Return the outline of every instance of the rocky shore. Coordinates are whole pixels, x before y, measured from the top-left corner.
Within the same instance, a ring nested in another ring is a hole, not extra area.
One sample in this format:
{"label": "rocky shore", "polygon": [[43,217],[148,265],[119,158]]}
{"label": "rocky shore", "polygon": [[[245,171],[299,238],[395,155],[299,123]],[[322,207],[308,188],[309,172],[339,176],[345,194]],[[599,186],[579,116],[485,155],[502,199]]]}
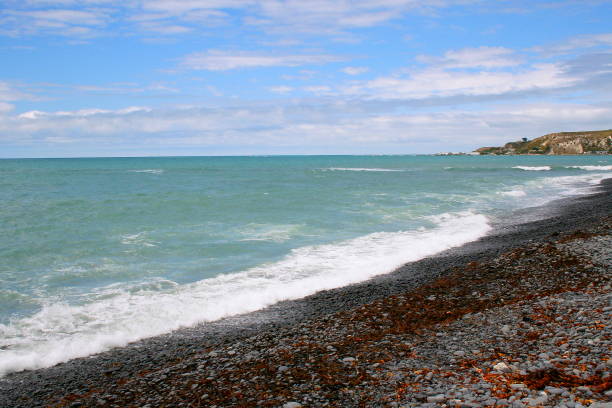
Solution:
{"label": "rocky shore", "polygon": [[608,179],[597,194],[564,201],[543,209],[549,216],[539,221],[499,225],[497,233],[477,242],[404,267],[391,274],[351,287],[324,292],[299,301],[284,302],[268,310],[153,339],[89,358],[75,360],[49,369],[13,374],[0,381],[0,407],[52,406],[57,407],[285,407],[371,407],[430,406],[467,407],[495,406],[504,407],[611,407],[612,396],[610,314],[612,310],[611,272],[612,254],[612,219],[610,215],[612,183]]}

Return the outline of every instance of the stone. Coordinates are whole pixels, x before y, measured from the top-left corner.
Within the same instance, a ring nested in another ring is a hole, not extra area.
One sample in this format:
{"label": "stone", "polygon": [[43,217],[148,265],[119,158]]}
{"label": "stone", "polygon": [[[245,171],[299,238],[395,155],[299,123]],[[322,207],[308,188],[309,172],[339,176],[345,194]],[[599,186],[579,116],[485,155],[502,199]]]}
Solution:
{"label": "stone", "polygon": [[251,351],[244,356],[247,361],[259,359],[260,355],[257,351]]}
{"label": "stone", "polygon": [[429,396],[427,398],[427,402],[430,403],[437,403],[442,402],[446,400],[446,396],[443,394],[437,394],[439,395]]}
{"label": "stone", "polygon": [[526,405],[530,407],[533,406],[539,406],[545,404],[548,400],[549,399],[545,396],[539,396],[541,397],[533,398],[526,398],[522,400]]}
{"label": "stone", "polygon": [[283,405],[283,408],[301,408],[302,406],[303,405],[297,402],[291,401],[292,402],[288,402]]}
{"label": "stone", "polygon": [[496,364],[492,367],[497,371],[504,372],[509,372],[510,370],[510,369],[504,362],[500,362]]}
{"label": "stone", "polygon": [[545,391],[546,390],[549,393],[553,395],[560,395],[564,393],[565,391],[564,389],[553,387],[546,387]]}

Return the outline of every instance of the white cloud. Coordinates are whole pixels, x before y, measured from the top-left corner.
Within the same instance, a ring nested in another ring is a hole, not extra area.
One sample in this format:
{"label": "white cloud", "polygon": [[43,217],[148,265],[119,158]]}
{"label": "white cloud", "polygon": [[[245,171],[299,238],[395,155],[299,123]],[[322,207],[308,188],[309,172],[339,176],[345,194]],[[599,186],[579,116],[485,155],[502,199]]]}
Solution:
{"label": "white cloud", "polygon": [[310,86],[304,87],[305,92],[313,93],[319,95],[329,94],[331,91],[331,87],[322,85],[317,85],[319,86],[314,85],[316,86]]}
{"label": "white cloud", "polygon": [[17,89],[13,86],[7,82],[0,81],[0,102],[9,102],[28,99],[32,99],[32,96]]}
{"label": "white cloud", "polygon": [[7,14],[17,16],[28,17],[35,21],[38,24],[43,26],[47,24],[51,26],[55,24],[86,25],[104,25],[107,19],[107,15],[102,11],[94,12],[90,11],[51,9],[53,10],[23,11],[25,12],[12,11],[8,11]]}
{"label": "white cloud", "polygon": [[0,114],[9,112],[13,110],[14,109],[14,105],[4,102],[0,102]]}
{"label": "white cloud", "polygon": [[436,1],[426,0],[360,0],[346,1],[312,0],[307,1],[301,0],[258,0],[255,7],[256,13],[252,18],[245,20],[250,24],[262,27],[269,31],[286,31],[321,34],[325,33],[330,34],[339,33],[345,29],[370,27],[378,25],[400,17],[407,13],[422,13],[447,7],[458,4],[464,5],[478,2],[478,0],[440,0]]}
{"label": "white cloud", "polygon": [[[490,10],[506,12],[507,5],[503,2],[489,4],[481,0],[282,0],[81,0],[4,0],[0,16],[0,34],[16,36],[54,34],[87,37],[94,35],[117,34],[108,30],[111,23],[121,27],[121,32],[133,34],[134,29],[148,35],[151,31],[161,35],[175,35],[189,31],[208,31],[212,25],[233,22],[261,29],[269,32],[292,36],[302,33],[313,35],[334,35],[342,37],[347,30],[377,26],[409,14],[418,15],[436,15],[441,10],[454,6],[485,5]],[[583,44],[590,44],[594,41],[608,41],[593,37],[583,39]],[[564,4],[572,2],[558,1],[545,4]],[[578,41],[569,47],[581,46]]]}
{"label": "white cloud", "polygon": [[[32,6],[34,7],[47,6],[61,6],[63,7],[71,5],[88,5],[86,6],[95,5],[99,6],[102,5],[107,6],[120,4],[122,3],[120,0],[4,0],[9,3]],[[124,3],[134,3],[134,0],[126,0],[122,2]]]}
{"label": "white cloud", "polygon": [[478,48],[467,48],[447,51],[443,57],[436,57],[421,55],[416,57],[417,61],[437,66],[441,68],[483,68],[488,69],[515,66],[521,64],[522,60],[514,56],[514,51],[510,49],[502,47],[480,47]]}
{"label": "white cloud", "polygon": [[218,71],[245,68],[286,66],[314,65],[342,61],[341,57],[330,55],[266,55],[242,51],[233,52],[217,50],[208,50],[210,51],[199,53],[195,53],[185,56],[181,63],[181,67],[194,70],[203,70]]}
{"label": "white cloud", "polygon": [[342,69],[342,73],[343,72],[349,75],[359,75],[365,73],[369,71],[369,68],[365,67],[346,67]]}
{"label": "white cloud", "polygon": [[399,13],[393,10],[387,10],[389,11],[377,12],[373,11],[369,12],[365,12],[353,14],[342,17],[337,21],[340,26],[353,27],[369,27],[374,26],[392,19],[399,17]]}
{"label": "white cloud", "polygon": [[274,93],[285,94],[290,92],[293,91],[294,88],[293,87],[285,86],[277,86],[269,88],[270,91]]}
{"label": "white cloud", "polygon": [[290,74],[292,75],[285,74],[281,76],[284,79],[289,81],[292,80],[305,81],[310,80],[316,77],[319,73],[318,71],[306,69],[300,69],[297,74]]}
{"label": "white cloud", "polygon": [[569,39],[565,42],[560,44],[534,47],[532,50],[547,55],[558,55],[570,53],[576,50],[580,50],[583,51],[588,48],[599,47],[612,47],[612,33],[603,33],[601,34],[577,36]]}
{"label": "white cloud", "polygon": [[55,8],[45,9],[37,9],[33,10],[25,8],[26,9],[6,9],[0,13],[0,23],[4,27],[0,29],[0,34],[15,36],[24,35],[36,35],[50,33],[73,37],[87,37],[92,35],[97,31],[106,27],[111,20],[111,11],[107,9],[101,8],[69,9],[71,8],[59,9]]}
{"label": "white cloud", "polygon": [[135,107],[115,111],[96,109],[65,112],[30,112],[17,116],[0,116],[0,141],[14,143],[54,143],[76,146],[94,139],[100,143],[146,148],[152,143],[160,144],[173,148],[184,146],[220,146],[233,145],[267,147],[290,146],[340,146],[346,154],[346,146],[358,145],[376,148],[385,145],[400,145],[413,150],[416,143],[420,146],[417,151],[450,150],[443,147],[463,145],[471,148],[514,140],[519,135],[532,138],[552,131],[565,130],[595,129],[609,127],[612,107],[564,104],[523,104],[499,106],[493,109],[418,113],[370,113],[368,107],[349,115],[344,107],[334,103],[319,105],[275,105],[211,109],[198,107],[165,109],[154,109]]}
{"label": "white cloud", "polygon": [[460,96],[473,96],[512,95],[523,92],[569,88],[580,81],[580,77],[569,74],[562,63],[545,63],[521,64],[522,60],[514,56],[513,50],[500,47],[481,47],[447,51],[442,57],[421,55],[417,57],[418,61],[427,65],[423,68],[392,76],[382,76],[368,81],[352,81],[347,85],[338,88],[338,92],[348,95],[360,95],[368,98],[391,99],[409,99],[444,98]]}
{"label": "white cloud", "polygon": [[[79,35],[74,26],[80,27],[82,36],[87,36],[104,34],[111,21],[123,27],[165,35],[174,35],[192,30],[205,31],[212,25],[235,21],[270,32],[280,32],[291,35],[305,33],[318,35],[341,34],[347,29],[376,26],[400,17],[407,13],[420,13],[443,8],[458,4],[464,5],[479,2],[479,0],[382,0],[378,1],[362,0],[342,1],[322,0],[127,0],[85,0],[29,1],[6,0],[4,11],[0,13],[0,24],[5,27],[0,32],[9,35],[38,35],[48,33],[63,35]],[[231,11],[239,11],[244,17],[237,16]],[[66,30],[72,27],[71,34]]]}
{"label": "white cloud", "polygon": [[250,0],[143,0],[141,3],[141,7],[145,10],[152,10],[156,12],[161,12],[171,14],[182,14],[192,12],[199,10],[213,10],[233,8],[243,8],[257,3],[256,1]]}
{"label": "white cloud", "polygon": [[134,83],[115,83],[104,85],[77,85],[73,88],[83,92],[100,94],[115,95],[144,94],[147,93],[178,93],[180,90],[163,83],[158,82],[145,85]]}
{"label": "white cloud", "polygon": [[403,78],[381,77],[368,82],[362,88],[350,89],[354,93],[364,92],[377,98],[400,99],[417,99],[433,97],[447,97],[461,95],[471,96],[488,95],[498,95],[529,91],[561,88],[570,86],[576,83],[576,79],[566,76],[557,64],[540,64],[529,69],[516,72],[455,72],[439,70],[427,70],[415,73],[410,78]]}
{"label": "white cloud", "polygon": [[163,24],[156,22],[144,22],[139,24],[140,28],[145,31],[149,31],[165,35],[170,35],[185,34],[193,31],[192,28],[180,25],[172,24]]}
{"label": "white cloud", "polygon": [[18,115],[19,119],[33,120],[45,118],[71,117],[78,118],[83,118],[93,116],[98,116],[107,114],[114,115],[127,115],[139,112],[151,112],[151,108],[134,106],[118,110],[110,110],[94,108],[88,109],[83,109],[75,111],[64,111],[48,112],[33,110],[35,111],[28,111]]}

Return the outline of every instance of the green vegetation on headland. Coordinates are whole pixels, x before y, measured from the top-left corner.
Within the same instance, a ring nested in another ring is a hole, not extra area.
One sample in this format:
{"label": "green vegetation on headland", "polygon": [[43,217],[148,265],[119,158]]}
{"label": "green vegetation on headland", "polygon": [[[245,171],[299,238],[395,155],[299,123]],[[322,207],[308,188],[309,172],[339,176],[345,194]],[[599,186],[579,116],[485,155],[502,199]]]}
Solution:
{"label": "green vegetation on headland", "polygon": [[551,133],[529,141],[524,138],[522,141],[510,142],[501,147],[481,147],[474,152],[484,155],[542,154],[553,155],[598,154],[612,154],[612,129],[608,130],[592,131]]}

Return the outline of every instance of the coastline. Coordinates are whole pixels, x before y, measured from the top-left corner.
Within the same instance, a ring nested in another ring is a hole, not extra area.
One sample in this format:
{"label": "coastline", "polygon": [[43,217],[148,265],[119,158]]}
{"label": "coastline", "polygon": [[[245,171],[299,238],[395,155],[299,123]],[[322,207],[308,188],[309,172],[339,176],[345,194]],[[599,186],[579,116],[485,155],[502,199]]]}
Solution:
{"label": "coastline", "polygon": [[[132,344],[124,348],[112,350],[92,357],[77,359],[46,369],[11,374],[0,381],[0,406],[47,406],[70,394],[80,394],[78,398],[64,399],[63,406],[69,406],[84,398],[104,407],[118,403],[92,397],[101,394],[93,390],[112,388],[149,374],[169,376],[162,370],[182,364],[187,367],[209,350],[231,346],[255,335],[274,338],[280,332],[286,333],[305,322],[323,320],[335,313],[340,314],[370,303],[424,287],[452,269],[494,258],[506,251],[578,229],[589,229],[610,212],[611,205],[612,179],[603,180],[596,194],[558,200],[543,207],[522,210],[512,214],[518,222],[496,225],[493,233],[477,241],[404,266],[391,273],[351,286],[321,292],[300,300],[282,302],[264,310],[190,328]],[[549,217],[533,221],[535,213]],[[92,396],[82,397],[91,392]]]}

